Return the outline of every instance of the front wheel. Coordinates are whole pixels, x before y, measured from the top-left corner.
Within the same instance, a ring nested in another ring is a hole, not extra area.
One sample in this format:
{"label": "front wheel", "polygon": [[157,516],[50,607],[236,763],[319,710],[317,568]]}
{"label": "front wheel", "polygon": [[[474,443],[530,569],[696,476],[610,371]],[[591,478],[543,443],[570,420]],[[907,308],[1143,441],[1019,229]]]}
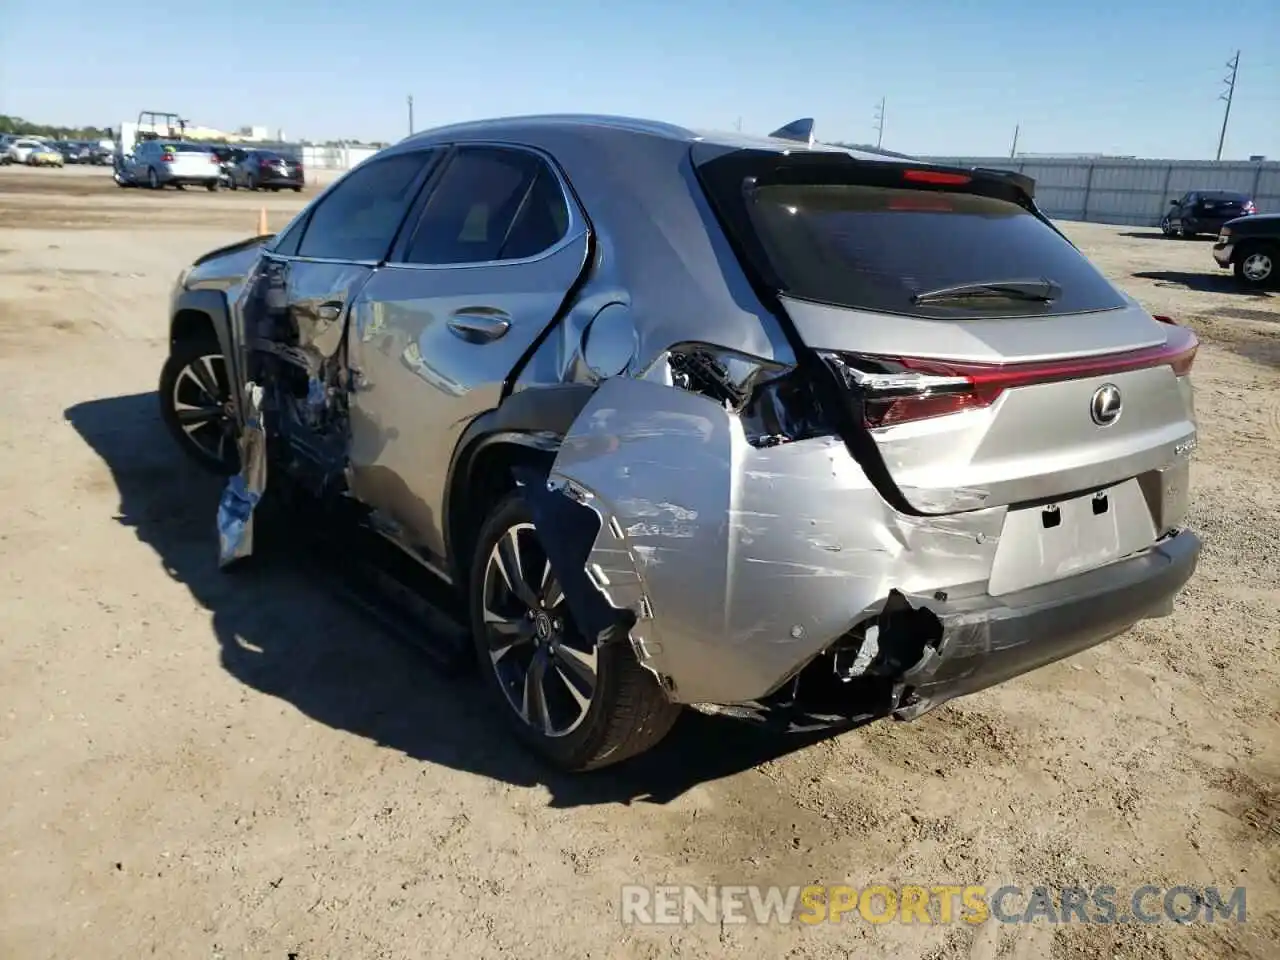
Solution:
{"label": "front wheel", "polygon": [[479,667],[498,707],[522,742],[560,769],[583,771],[615,764],[652,748],[669,732],[681,709],[669,701],[654,677],[638,664],[628,643],[613,643],[602,647],[585,637],[576,627],[524,501],[514,492],[496,506],[480,531],[469,582],[470,614]]}
{"label": "front wheel", "polygon": [[238,451],[236,441],[236,427],[231,400],[229,372],[216,337],[209,335],[180,340],[173,346],[161,372],[158,390],[162,420],[185,454],[202,467],[217,474],[229,476],[238,470]]}
{"label": "front wheel", "polygon": [[1234,265],[1234,272],[1238,281],[1247,287],[1258,289],[1268,286],[1275,281],[1276,275],[1275,268],[1277,256],[1280,249],[1273,247],[1255,247],[1243,249],[1237,254]]}

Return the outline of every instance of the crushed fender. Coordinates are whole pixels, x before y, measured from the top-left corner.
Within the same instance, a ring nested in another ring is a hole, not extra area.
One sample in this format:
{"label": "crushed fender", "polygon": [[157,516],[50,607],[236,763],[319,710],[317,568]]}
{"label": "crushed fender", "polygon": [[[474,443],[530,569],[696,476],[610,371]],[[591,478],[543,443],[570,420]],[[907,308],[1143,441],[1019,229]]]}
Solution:
{"label": "crushed fender", "polygon": [[628,640],[637,618],[633,611],[613,606],[591,579],[587,571],[588,559],[600,530],[601,518],[593,509],[548,486],[547,478],[535,469],[517,466],[512,471],[521,495],[533,516],[535,528],[546,534],[540,540],[577,626],[586,638],[594,638],[599,645]]}
{"label": "crushed fender", "polygon": [[238,440],[241,468],[239,473],[229,479],[220,499],[217,514],[219,541],[219,566],[224,568],[237,561],[248,557],[253,551],[253,515],[265,489],[267,478],[266,432],[263,423],[263,388],[255,383],[246,384],[243,423]]}

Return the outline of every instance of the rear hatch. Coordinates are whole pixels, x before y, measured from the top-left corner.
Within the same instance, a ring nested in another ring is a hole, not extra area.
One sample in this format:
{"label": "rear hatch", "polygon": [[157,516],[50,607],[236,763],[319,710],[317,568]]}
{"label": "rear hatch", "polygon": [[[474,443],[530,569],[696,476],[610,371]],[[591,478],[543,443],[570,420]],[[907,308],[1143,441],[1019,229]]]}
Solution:
{"label": "rear hatch", "polygon": [[1200,195],[1197,214],[1205,219],[1227,220],[1246,215],[1252,212],[1252,205],[1247,197],[1243,194],[1228,192],[1205,192]]}
{"label": "rear hatch", "polygon": [[173,176],[181,177],[205,178],[218,175],[219,167],[216,158],[211,149],[197,144],[181,143],[165,143],[162,158],[168,165]]}
{"label": "rear hatch", "polygon": [[261,154],[258,163],[261,177],[265,179],[288,179],[293,180],[301,178],[301,165],[297,160],[280,155],[270,154]]}
{"label": "rear hatch", "polygon": [[847,406],[846,438],[884,494],[914,513],[941,514],[1001,505],[1023,505],[1069,499],[1159,471],[1181,457],[1195,431],[1188,375],[1197,344],[1189,329],[1155,319],[1109,281],[1035,209],[1032,182],[1016,175],[851,157],[847,154],[740,151],[700,162],[698,174],[755,280],[772,289],[803,343],[821,357]]}

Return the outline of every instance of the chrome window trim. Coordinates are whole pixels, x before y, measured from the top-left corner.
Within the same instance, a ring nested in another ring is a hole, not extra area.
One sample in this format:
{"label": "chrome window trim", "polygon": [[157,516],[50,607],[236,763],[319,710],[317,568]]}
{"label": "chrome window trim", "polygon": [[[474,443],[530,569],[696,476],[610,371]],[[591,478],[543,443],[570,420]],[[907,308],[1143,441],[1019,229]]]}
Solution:
{"label": "chrome window trim", "polygon": [[530,257],[493,260],[422,264],[387,260],[384,265],[389,268],[432,271],[459,269],[467,269],[536,263],[549,258],[581,239],[589,231],[586,218],[555,159],[547,152],[535,147],[503,141],[479,140],[468,140],[444,145],[460,149],[475,147],[493,148],[528,153],[539,159],[548,167],[555,177],[568,212],[569,219],[563,237],[548,248]]}

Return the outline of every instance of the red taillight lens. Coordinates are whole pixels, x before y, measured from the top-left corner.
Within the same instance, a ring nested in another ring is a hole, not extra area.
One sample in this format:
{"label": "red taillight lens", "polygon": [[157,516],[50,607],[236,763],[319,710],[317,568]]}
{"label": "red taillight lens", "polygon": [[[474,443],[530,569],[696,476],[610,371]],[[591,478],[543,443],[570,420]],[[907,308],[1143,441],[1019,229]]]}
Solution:
{"label": "red taillight lens", "polygon": [[173,162],[175,159],[175,155],[169,152],[165,152],[161,158],[163,162]]}
{"label": "red taillight lens", "polygon": [[267,169],[271,168],[275,164],[272,160],[265,158],[259,158],[259,165],[260,169]]}
{"label": "red taillight lens", "polygon": [[903,179],[908,182],[943,185],[962,185],[970,183],[972,179],[969,175],[941,171],[910,169],[903,172]]}
{"label": "red taillight lens", "polygon": [[1120,353],[1042,362],[998,364],[847,355],[828,358],[848,384],[862,395],[864,423],[870,428],[888,427],[991,406],[1006,390],[1032,385],[1103,376],[1164,365],[1170,366],[1177,377],[1189,374],[1200,342],[1191,330],[1164,319],[1171,327],[1165,342],[1154,347]]}

